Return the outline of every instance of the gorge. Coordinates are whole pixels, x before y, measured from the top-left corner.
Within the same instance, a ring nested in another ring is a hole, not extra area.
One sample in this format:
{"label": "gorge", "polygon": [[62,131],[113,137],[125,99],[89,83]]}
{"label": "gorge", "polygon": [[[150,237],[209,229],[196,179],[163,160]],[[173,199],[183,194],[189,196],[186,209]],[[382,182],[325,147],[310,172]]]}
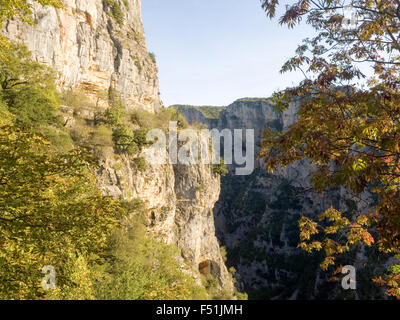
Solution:
{"label": "gorge", "polygon": [[[341,187],[319,194],[312,189],[309,181],[312,168],[307,159],[269,174],[263,167],[263,159],[257,159],[264,130],[286,131],[296,120],[301,101],[293,100],[288,110],[279,113],[269,98],[242,98],[225,107],[199,107],[176,105],[166,109],[160,98],[157,66],[154,55],[148,51],[141,19],[141,0],[64,0],[64,8],[43,7],[34,3],[33,25],[28,25],[16,19],[7,21],[3,27],[3,34],[13,40],[24,43],[31,52],[34,60],[50,67],[55,71],[57,88],[64,97],[60,110],[66,128],[77,145],[81,144],[96,155],[99,168],[96,173],[98,185],[103,194],[127,201],[141,200],[146,206],[146,235],[163,243],[175,245],[179,250],[180,270],[202,284],[202,277],[210,275],[217,279],[219,289],[235,299],[237,291],[248,293],[250,299],[379,299],[383,297],[382,291],[369,282],[373,272],[387,265],[385,258],[367,248],[351,252],[343,257],[341,263],[357,266],[358,285],[355,291],[343,291],[339,282],[329,282],[329,275],[319,269],[323,255],[306,253],[297,247],[299,240],[298,221],[303,214],[314,217],[333,206],[350,215],[356,211],[364,211],[373,201],[371,195],[366,193],[362,203]],[[127,120],[126,128],[141,135],[135,138],[138,146],[143,141],[143,132],[155,125],[165,125],[166,114],[171,113],[179,125],[191,124],[194,128],[225,129],[253,129],[255,134],[255,170],[249,175],[236,175],[237,164],[228,165],[228,175],[221,177],[210,164],[174,164],[167,159],[161,164],[143,163],[143,151],[140,146],[131,154],[113,141],[111,135],[116,132],[103,125],[105,114],[112,109],[108,98],[113,94],[119,95],[124,106],[124,116]],[[73,99],[67,97],[70,92],[79,92]],[[374,263],[365,265],[366,259],[372,259]]]}
{"label": "gorge", "polygon": [[[353,212],[365,210],[372,201],[371,196],[366,194],[363,202],[343,188],[329,190],[319,194],[311,188],[310,177],[312,169],[306,159],[270,174],[262,167],[263,159],[255,159],[256,169],[250,176],[238,176],[234,174],[235,165],[228,166],[229,174],[221,178],[221,194],[214,208],[215,223],[217,235],[222,245],[226,246],[228,259],[227,264],[237,270],[238,287],[246,291],[251,299],[380,299],[385,295],[366,279],[371,279],[374,269],[379,269],[388,262],[384,258],[364,247],[361,252],[354,251],[344,257],[342,263],[357,266],[358,282],[357,291],[343,291],[339,282],[329,282],[329,272],[322,271],[319,266],[323,259],[321,254],[309,254],[298,248],[299,240],[299,232],[298,221],[302,215],[314,217],[332,207],[351,215]],[[192,123],[200,122],[208,126],[214,126],[219,129],[255,129],[255,155],[259,152],[264,128],[283,132],[296,121],[296,114],[300,105],[299,101],[293,101],[288,109],[281,113],[277,111],[269,98],[244,98],[236,101],[225,108],[216,107],[211,119],[201,120],[210,116],[209,107],[205,107],[202,114],[202,107],[174,106]],[[366,266],[367,257],[375,262]]]}

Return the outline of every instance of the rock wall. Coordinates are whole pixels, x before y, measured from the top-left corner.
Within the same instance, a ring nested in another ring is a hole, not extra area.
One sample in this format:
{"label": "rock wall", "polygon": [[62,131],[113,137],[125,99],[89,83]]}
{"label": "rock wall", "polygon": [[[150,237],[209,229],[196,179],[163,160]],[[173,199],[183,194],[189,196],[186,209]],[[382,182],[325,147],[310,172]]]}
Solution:
{"label": "rock wall", "polygon": [[175,243],[181,251],[183,258],[190,263],[194,270],[199,271],[202,263],[207,262],[212,263],[215,267],[210,271],[219,280],[221,287],[229,292],[233,290],[232,278],[227,269],[221,255],[219,244],[215,234],[213,208],[219,197],[220,191],[220,176],[213,173],[211,165],[199,164],[193,165],[171,164],[166,156],[164,164],[148,164],[144,173],[137,170],[131,158],[125,155],[114,155],[103,158],[98,174],[101,187],[105,193],[117,198],[122,197],[127,200],[138,198],[144,201],[149,209],[148,220],[149,233],[167,243]]}
{"label": "rock wall", "polygon": [[[141,19],[141,0],[135,0],[124,1],[118,0],[64,0],[65,9],[43,8],[35,3],[33,7],[33,14],[34,27],[19,21],[9,21],[5,23],[3,33],[11,39],[23,41],[32,52],[35,59],[52,67],[59,74],[57,83],[60,89],[80,88],[85,89],[91,96],[96,91],[107,91],[112,88],[120,92],[127,107],[132,108],[140,107],[154,113],[161,108],[161,104],[158,86],[157,67],[146,47],[143,27]],[[112,7],[111,3],[115,3],[121,11],[121,20],[117,19],[116,7]]]}

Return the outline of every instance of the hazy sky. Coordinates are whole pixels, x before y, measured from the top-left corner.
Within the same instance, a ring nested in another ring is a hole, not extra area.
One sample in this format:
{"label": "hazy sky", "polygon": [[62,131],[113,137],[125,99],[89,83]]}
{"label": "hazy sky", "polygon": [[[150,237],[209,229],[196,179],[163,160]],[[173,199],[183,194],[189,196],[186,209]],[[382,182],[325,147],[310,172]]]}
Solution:
{"label": "hazy sky", "polygon": [[300,73],[287,73],[282,75],[278,72],[285,60],[294,54],[295,49],[302,39],[312,35],[310,27],[302,27],[289,30],[286,26],[279,26],[276,19],[269,20],[261,8],[259,0],[142,0],[142,13],[148,48],[156,54],[159,73],[161,98],[166,106],[174,104],[213,105],[227,105],[241,97],[268,97],[277,89],[283,89],[303,79]]}

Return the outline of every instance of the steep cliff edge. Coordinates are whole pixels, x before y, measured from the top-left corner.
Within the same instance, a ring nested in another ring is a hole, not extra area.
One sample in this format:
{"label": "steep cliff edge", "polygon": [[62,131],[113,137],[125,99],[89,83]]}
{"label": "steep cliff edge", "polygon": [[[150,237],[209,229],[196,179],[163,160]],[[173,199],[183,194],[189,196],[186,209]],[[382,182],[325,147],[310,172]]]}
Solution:
{"label": "steep cliff edge", "polygon": [[61,89],[84,88],[89,95],[96,91],[108,91],[111,87],[121,93],[125,103],[130,108],[138,107],[153,112],[161,109],[161,103],[158,88],[157,68],[153,56],[147,51],[141,17],[141,0],[128,1],[114,0],[64,0],[65,9],[43,8],[35,3],[33,10],[34,14],[33,19],[36,25],[32,26],[16,21],[9,21],[5,24],[3,32],[9,38],[23,41],[32,52],[35,59],[52,67],[57,73],[58,77],[57,84]]}

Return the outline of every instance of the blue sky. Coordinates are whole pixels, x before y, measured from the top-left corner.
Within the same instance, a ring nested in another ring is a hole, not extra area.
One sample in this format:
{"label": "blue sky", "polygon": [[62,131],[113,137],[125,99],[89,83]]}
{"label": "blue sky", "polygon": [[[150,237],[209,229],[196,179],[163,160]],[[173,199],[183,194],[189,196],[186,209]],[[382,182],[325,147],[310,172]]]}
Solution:
{"label": "blue sky", "polygon": [[275,91],[297,83],[302,79],[301,73],[287,73],[282,75],[278,72],[286,59],[293,55],[296,48],[303,38],[312,36],[312,31],[307,25],[290,30],[285,26],[279,26],[276,19],[270,20],[261,9],[260,0],[142,0],[142,16],[145,29],[148,49],[155,53],[159,70],[160,88],[161,96],[165,106],[174,104],[211,105],[227,105],[241,97],[268,97]]}

